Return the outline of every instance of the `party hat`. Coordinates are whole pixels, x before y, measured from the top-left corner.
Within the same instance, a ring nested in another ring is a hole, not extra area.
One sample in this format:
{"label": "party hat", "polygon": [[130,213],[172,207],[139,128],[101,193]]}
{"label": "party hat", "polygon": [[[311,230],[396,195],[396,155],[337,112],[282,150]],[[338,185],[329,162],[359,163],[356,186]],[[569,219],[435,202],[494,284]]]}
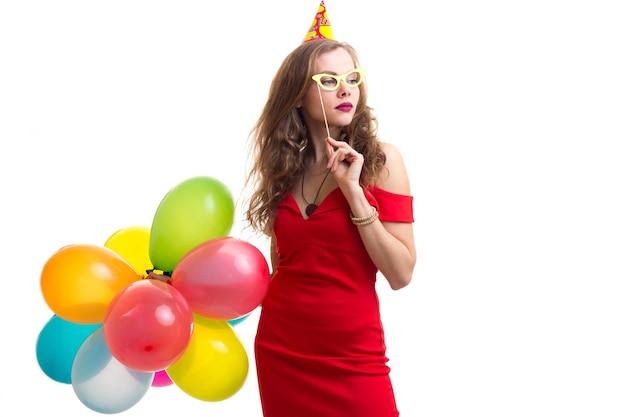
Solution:
{"label": "party hat", "polygon": [[332,29],[328,17],[326,8],[323,0],[319,3],[319,7],[309,31],[302,42],[304,43],[311,40],[318,39],[334,39]]}

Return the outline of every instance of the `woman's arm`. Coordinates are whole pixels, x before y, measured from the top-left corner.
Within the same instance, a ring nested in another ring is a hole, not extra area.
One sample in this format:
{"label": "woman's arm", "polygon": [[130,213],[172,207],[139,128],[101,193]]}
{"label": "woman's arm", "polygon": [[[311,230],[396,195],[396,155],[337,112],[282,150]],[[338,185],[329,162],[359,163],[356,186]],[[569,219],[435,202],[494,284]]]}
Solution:
{"label": "woman's arm", "polygon": [[[359,232],[369,256],[394,290],[401,289],[410,283],[416,261],[416,254],[412,223],[388,222],[382,222],[376,219],[373,223],[358,227]],[[372,213],[372,209],[365,195],[363,190],[355,179],[355,171],[359,173],[362,166],[362,156],[345,144],[333,140],[330,144],[336,147],[334,154],[329,163],[337,173],[335,177],[347,200],[355,217],[367,217]],[[408,175],[401,154],[395,146],[388,144],[383,144],[383,149],[386,155],[386,169],[376,186],[393,193],[411,196]],[[338,163],[345,162],[350,166]]]}

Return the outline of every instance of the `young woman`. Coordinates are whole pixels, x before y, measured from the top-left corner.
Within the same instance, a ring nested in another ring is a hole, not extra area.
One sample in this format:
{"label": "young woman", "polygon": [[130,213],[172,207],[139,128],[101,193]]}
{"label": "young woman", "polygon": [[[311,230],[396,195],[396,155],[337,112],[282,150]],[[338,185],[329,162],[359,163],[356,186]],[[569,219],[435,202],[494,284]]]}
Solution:
{"label": "young woman", "polygon": [[302,44],[286,57],[272,83],[267,102],[251,136],[252,167],[246,183],[253,187],[245,215],[251,226],[271,238],[272,282],[262,305],[255,344],[255,359],[264,417],[390,417],[399,416],[390,379],[375,283],[379,270],[394,291],[405,287],[411,280],[416,258],[412,226],[413,212],[408,176],[398,148],[378,140],[376,120],[368,104],[364,69],[360,68],[356,52],[350,45],[329,39],[316,39]]}

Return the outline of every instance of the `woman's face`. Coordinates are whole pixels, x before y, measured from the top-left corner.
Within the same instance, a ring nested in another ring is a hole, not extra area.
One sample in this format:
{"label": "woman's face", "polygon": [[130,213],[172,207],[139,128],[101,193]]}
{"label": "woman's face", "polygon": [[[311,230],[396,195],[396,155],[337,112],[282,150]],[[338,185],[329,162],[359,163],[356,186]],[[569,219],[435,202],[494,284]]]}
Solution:
{"label": "woman's face", "polygon": [[[311,84],[301,102],[303,116],[310,129],[320,124],[325,129],[324,111],[329,126],[340,127],[348,125],[353,119],[356,107],[360,97],[360,91],[358,86],[350,85],[355,83],[355,77],[363,76],[356,73],[348,76],[341,80],[337,88],[332,92],[320,87],[315,81],[311,80]],[[315,68],[317,74],[328,74],[341,76],[355,69],[353,60],[349,53],[342,47],[318,56]],[[322,78],[321,82],[329,87],[336,81],[330,78]],[[321,109],[323,101],[324,110]]]}

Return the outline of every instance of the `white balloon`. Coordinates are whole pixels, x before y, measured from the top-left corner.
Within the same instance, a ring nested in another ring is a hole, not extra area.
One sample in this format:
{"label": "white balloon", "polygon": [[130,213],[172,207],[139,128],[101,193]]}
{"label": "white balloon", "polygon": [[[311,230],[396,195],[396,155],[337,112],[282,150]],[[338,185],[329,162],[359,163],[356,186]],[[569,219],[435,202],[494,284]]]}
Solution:
{"label": "white balloon", "polygon": [[75,393],[81,402],[89,408],[95,411],[106,414],[113,414],[127,410],[136,404],[146,393],[150,387],[155,373],[137,371],[127,367],[114,358],[106,344],[102,327],[93,332],[79,348],[73,361],[71,376],[71,382]]}

